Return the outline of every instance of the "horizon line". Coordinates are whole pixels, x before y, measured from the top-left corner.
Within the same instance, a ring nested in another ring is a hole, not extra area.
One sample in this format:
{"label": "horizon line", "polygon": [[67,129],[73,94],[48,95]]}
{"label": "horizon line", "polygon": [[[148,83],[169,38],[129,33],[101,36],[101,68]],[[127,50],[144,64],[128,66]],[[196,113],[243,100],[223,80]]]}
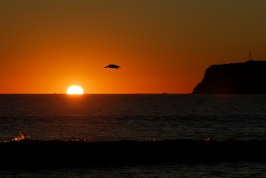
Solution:
{"label": "horizon line", "polygon": [[[97,94],[192,94],[190,93],[173,93],[175,92],[171,93],[162,92],[158,93],[160,92],[152,93],[145,93],[138,92],[134,93],[84,93],[79,95]],[[32,94],[41,94],[39,95],[43,94],[45,95],[46,94],[57,95],[55,94],[62,95],[70,95],[66,93],[58,93],[54,92],[56,93],[0,93],[0,95],[6,95],[4,94],[10,95],[14,95],[27,94],[31,95]]]}

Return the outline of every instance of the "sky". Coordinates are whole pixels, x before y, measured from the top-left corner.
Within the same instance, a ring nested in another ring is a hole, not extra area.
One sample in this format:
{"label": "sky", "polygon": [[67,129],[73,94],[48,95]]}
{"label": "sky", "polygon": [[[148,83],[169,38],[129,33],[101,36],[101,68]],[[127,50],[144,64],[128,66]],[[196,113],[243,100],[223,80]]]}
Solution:
{"label": "sky", "polygon": [[[184,94],[191,93],[196,85],[203,79],[206,68],[214,64],[234,63],[248,61],[250,52],[252,60],[266,60],[266,0],[260,0],[113,0],[0,0],[0,93],[20,93],[35,94],[66,93],[68,87],[72,85],[80,85],[86,94],[106,94],[165,93]],[[103,68],[110,64],[116,64],[122,67],[118,69]]]}

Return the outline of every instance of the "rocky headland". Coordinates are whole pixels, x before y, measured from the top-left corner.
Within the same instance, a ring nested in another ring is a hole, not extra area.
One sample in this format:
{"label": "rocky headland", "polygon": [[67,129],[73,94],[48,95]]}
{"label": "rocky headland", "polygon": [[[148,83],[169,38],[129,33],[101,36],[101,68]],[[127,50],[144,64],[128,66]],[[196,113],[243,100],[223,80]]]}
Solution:
{"label": "rocky headland", "polygon": [[206,69],[204,76],[201,82],[197,84],[193,90],[192,94],[266,94],[266,61],[258,61],[251,60],[241,63],[233,63],[217,65],[212,65]]}

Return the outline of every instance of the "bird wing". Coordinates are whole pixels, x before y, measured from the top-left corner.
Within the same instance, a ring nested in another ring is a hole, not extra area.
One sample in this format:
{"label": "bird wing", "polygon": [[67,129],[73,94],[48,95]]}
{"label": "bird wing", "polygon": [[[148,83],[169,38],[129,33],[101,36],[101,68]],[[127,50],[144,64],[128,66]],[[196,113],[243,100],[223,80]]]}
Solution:
{"label": "bird wing", "polygon": [[122,67],[114,64],[110,64],[105,67],[103,68],[118,68]]}

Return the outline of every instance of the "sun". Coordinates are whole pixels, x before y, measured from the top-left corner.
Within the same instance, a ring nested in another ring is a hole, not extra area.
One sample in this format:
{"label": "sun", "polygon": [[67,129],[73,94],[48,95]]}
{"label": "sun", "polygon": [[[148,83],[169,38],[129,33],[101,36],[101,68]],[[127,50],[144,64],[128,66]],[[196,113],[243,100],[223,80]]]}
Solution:
{"label": "sun", "polygon": [[75,85],[68,87],[67,92],[67,94],[83,94],[83,91],[82,87]]}

